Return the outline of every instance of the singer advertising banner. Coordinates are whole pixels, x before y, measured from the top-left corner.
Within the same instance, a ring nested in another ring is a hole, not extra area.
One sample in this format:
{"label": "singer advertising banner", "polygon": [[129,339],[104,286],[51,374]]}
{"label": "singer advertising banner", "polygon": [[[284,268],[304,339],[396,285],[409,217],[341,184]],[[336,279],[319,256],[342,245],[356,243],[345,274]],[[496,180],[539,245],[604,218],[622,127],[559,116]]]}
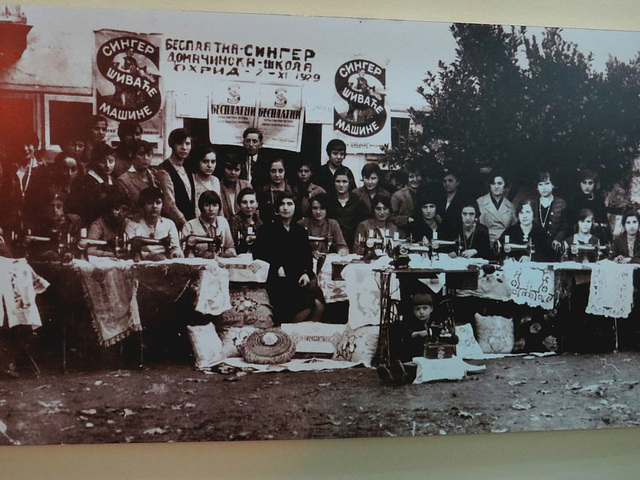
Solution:
{"label": "singer advertising banner", "polygon": [[160,114],[163,104],[159,67],[161,39],[161,34],[146,34],[105,29],[95,31],[95,59],[93,73],[93,86],[97,113],[109,119],[111,123],[127,121],[134,121],[142,124],[145,136],[160,136],[162,131],[162,114]]}

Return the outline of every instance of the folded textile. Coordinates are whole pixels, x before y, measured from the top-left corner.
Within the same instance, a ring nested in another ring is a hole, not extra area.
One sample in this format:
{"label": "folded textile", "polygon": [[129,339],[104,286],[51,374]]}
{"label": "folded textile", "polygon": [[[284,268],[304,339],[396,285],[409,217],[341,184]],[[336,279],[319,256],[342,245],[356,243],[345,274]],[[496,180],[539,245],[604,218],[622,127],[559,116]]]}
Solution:
{"label": "folded textile", "polygon": [[417,370],[416,377],[413,383],[417,384],[440,380],[459,380],[465,377],[467,373],[476,373],[485,370],[486,366],[474,366],[463,361],[460,357],[455,356],[447,359],[429,359],[422,357],[414,357],[413,362],[417,364]]}
{"label": "folded textile", "polygon": [[42,325],[38,309],[36,305],[36,295],[45,291],[50,284],[34,272],[25,259],[11,259],[0,256],[0,326],[4,326],[5,312],[7,319],[7,323],[9,328],[19,325],[29,325],[35,329]]}
{"label": "folded textile", "polygon": [[215,262],[211,262],[207,264],[206,268],[200,271],[200,285],[196,307],[196,311],[204,314],[215,315],[219,315],[231,308],[231,303],[229,289],[229,275],[227,270],[222,268]]}
{"label": "folded textile", "polygon": [[324,359],[294,359],[282,364],[273,365],[255,364],[245,362],[242,358],[233,357],[222,360],[217,364],[224,364],[254,373],[259,373],[289,371],[295,372],[300,371],[315,371],[341,369],[350,368],[359,365],[357,362],[352,362]]}
{"label": "folded textile", "polygon": [[380,277],[373,269],[380,268],[373,263],[369,264],[363,263],[353,263],[346,266],[343,271],[343,276],[346,282],[346,290],[349,301],[349,324],[353,329],[366,325],[379,325],[380,321],[380,289],[379,285]]}
{"label": "folded textile", "polygon": [[98,336],[99,343],[103,346],[110,346],[127,337],[133,332],[142,330],[136,297],[137,283],[134,277],[134,271],[126,264],[120,264],[114,263],[108,267],[99,268],[86,262],[76,264],[81,276],[86,300],[91,314],[93,327]]}
{"label": "folded textile", "polygon": [[592,268],[590,290],[588,304],[585,312],[589,314],[609,317],[612,318],[627,318],[631,312],[633,305],[633,271],[636,267],[632,265],[623,265],[610,261],[603,261],[594,264]]}
{"label": "folded textile", "polygon": [[254,260],[251,254],[242,254],[238,256],[230,258],[218,258],[218,262],[222,268],[228,269],[230,283],[231,282],[256,283],[266,283],[269,269],[269,264],[262,260]]}

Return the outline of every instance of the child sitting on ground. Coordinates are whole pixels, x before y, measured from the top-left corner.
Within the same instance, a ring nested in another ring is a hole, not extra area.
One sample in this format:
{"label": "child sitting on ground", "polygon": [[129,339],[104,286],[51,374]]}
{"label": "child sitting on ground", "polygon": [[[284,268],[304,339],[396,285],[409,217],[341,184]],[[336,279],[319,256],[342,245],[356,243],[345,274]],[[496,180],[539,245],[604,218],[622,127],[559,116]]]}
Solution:
{"label": "child sitting on ground", "polygon": [[382,365],[378,367],[378,375],[383,380],[388,380],[397,384],[404,384],[412,382],[415,378],[417,367],[411,360],[415,357],[422,357],[426,356],[428,344],[444,344],[456,345],[458,341],[452,319],[446,315],[434,314],[434,303],[432,295],[425,292],[412,295],[410,301],[412,309],[400,326],[392,332],[397,338],[390,343],[394,345],[391,364],[388,368]]}
{"label": "child sitting on ground", "polygon": [[412,318],[407,320],[409,354],[410,358],[424,356],[427,344],[442,343],[454,345],[458,344],[458,338],[455,334],[455,329],[450,319],[442,315],[433,315],[434,310],[433,299],[429,293],[418,293],[411,296],[412,310]]}

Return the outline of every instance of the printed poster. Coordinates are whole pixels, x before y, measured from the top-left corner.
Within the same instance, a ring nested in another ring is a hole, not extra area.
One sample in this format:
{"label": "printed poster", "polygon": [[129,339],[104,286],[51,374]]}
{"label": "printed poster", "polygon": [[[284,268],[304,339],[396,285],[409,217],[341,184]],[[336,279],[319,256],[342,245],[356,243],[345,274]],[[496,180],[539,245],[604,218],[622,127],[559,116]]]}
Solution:
{"label": "printed poster", "polygon": [[386,68],[375,62],[368,59],[354,59],[344,63],[337,68],[334,79],[335,95],[333,122],[334,136],[345,141],[348,151],[352,153],[381,153],[382,146],[390,143],[390,122],[386,102]]}
{"label": "printed poster", "polygon": [[221,144],[242,145],[242,134],[245,129],[252,126],[259,128],[263,133],[265,147],[298,152],[300,148],[303,124],[302,87],[297,86],[264,84],[236,81],[221,81],[213,83],[209,111],[209,133],[212,143]]}
{"label": "printed poster", "polygon": [[300,149],[303,124],[302,95],[302,87],[279,85],[260,85],[260,108],[258,109],[257,126],[264,135],[266,147],[298,152]]}
{"label": "printed poster", "polygon": [[258,99],[258,84],[252,82],[230,81],[217,81],[212,83],[212,87],[208,114],[209,118],[209,135],[211,143],[218,144],[242,145],[242,134],[245,129],[254,125],[255,121]]}
{"label": "printed poster", "polygon": [[108,131],[112,133],[116,131],[118,123],[124,121],[134,121],[140,123],[143,129],[143,138],[160,143],[162,132],[162,116],[163,98],[159,66],[161,38],[161,34],[148,34],[104,29],[95,31],[95,61],[93,69],[93,88],[95,97],[96,113],[105,116],[109,121]]}

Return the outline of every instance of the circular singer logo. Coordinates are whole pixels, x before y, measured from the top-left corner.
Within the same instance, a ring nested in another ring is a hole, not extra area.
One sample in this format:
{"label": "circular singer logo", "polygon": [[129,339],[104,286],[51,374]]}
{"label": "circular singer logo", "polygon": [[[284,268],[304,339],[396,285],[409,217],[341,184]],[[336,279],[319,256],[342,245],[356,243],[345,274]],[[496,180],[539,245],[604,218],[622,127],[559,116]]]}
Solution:
{"label": "circular singer logo", "polygon": [[366,60],[352,60],[341,65],[336,72],[335,79],[335,87],[338,94],[347,104],[347,108],[340,111],[334,107],[334,128],[348,135],[356,137],[368,137],[379,133],[385,125],[387,118],[384,92],[386,85],[386,70],[373,62]]}
{"label": "circular singer logo", "polygon": [[117,121],[131,120],[140,122],[148,120],[157,114],[160,109],[162,99],[159,87],[159,48],[146,40],[130,36],[114,38],[103,43],[98,50],[96,62],[98,70],[104,79],[113,85],[114,93],[110,95],[105,95],[105,91],[100,92],[100,87],[105,81],[97,82],[97,112]]}

